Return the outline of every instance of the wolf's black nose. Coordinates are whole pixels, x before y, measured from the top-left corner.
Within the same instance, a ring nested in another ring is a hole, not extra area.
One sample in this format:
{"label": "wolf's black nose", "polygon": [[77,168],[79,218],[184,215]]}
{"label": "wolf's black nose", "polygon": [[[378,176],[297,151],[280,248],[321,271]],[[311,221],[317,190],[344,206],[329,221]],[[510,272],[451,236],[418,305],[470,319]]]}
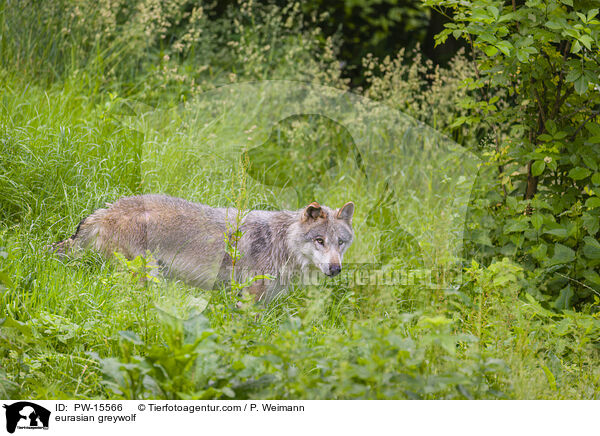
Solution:
{"label": "wolf's black nose", "polygon": [[334,276],[338,275],[341,271],[341,265],[337,264],[331,264],[329,268],[330,274],[330,276]]}

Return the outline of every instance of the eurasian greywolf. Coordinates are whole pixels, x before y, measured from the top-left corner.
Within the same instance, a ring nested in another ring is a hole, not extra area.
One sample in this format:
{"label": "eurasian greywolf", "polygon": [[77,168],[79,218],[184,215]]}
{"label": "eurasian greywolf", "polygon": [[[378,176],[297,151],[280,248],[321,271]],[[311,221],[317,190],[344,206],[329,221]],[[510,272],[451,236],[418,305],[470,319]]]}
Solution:
{"label": "eurasian greywolf", "polygon": [[[334,276],[341,272],[343,255],[353,240],[352,220],[354,205],[351,201],[338,209],[331,209],[314,202],[299,211],[269,211],[255,210],[244,212],[231,208],[213,208],[205,205],[163,195],[143,195],[123,198],[103,209],[97,210],[81,221],[74,235],[53,245],[56,252],[63,254],[89,246],[106,256],[119,252],[130,259],[151,252],[161,271],[165,275],[204,289],[211,289],[229,281],[233,269],[236,282],[243,282],[259,275],[271,275],[274,279],[259,279],[248,288],[257,300],[268,301],[287,288],[294,274],[306,272],[312,264],[329,276]],[[235,240],[236,230],[239,230],[236,248],[241,255],[234,265],[227,249]]]}

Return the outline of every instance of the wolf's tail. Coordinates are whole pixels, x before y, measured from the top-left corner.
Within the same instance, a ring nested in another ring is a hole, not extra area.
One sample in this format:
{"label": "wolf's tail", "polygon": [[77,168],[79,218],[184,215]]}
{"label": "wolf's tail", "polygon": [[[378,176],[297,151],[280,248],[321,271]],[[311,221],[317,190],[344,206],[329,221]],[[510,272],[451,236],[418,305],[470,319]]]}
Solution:
{"label": "wolf's tail", "polygon": [[69,254],[75,243],[81,230],[82,225],[84,224],[87,218],[87,217],[81,220],[74,234],[68,238],[54,243],[46,247],[51,252],[60,256],[65,256]]}

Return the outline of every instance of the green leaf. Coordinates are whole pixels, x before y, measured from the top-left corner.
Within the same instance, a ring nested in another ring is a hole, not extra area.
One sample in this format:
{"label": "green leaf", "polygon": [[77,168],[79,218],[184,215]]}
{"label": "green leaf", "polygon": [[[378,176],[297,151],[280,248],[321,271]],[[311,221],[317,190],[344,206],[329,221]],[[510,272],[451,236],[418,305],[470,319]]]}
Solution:
{"label": "green leaf", "polygon": [[545,26],[553,30],[558,30],[562,28],[564,26],[560,24],[562,23],[552,20],[545,22]]}
{"label": "green leaf", "polygon": [[185,333],[191,338],[195,340],[199,338],[205,337],[211,333],[210,328],[210,323],[206,317],[196,309],[189,318],[183,321],[182,325]]}
{"label": "green leaf", "polygon": [[575,252],[570,248],[566,246],[559,243],[556,243],[554,247],[554,254],[552,258],[548,261],[546,266],[551,266],[565,264],[573,262],[575,259]]}
{"label": "green leaf", "polygon": [[585,205],[588,209],[592,209],[600,207],[600,198],[593,196],[595,197],[591,197],[587,200],[586,201]]}
{"label": "green leaf", "polygon": [[531,216],[531,222],[533,226],[536,230],[540,230],[540,229],[543,224],[543,217],[541,214],[537,213],[536,213]]}
{"label": "green leaf", "polygon": [[593,39],[587,35],[582,35],[579,39],[580,42],[589,50],[591,50],[591,45],[593,41]]}
{"label": "green leaf", "polygon": [[540,161],[535,161],[532,165],[532,175],[534,176],[538,176],[542,174],[546,166],[545,162],[542,160]]}
{"label": "green leaf", "polygon": [[570,71],[569,72],[565,78],[566,81],[569,82],[574,82],[578,79],[583,75],[583,72],[581,70],[577,69],[574,69]]}
{"label": "green leaf", "polygon": [[475,229],[468,232],[469,239],[475,243],[491,247],[493,247],[493,244],[489,236],[487,231],[482,229]]}
{"label": "green leaf", "polygon": [[510,54],[513,49],[514,48],[510,42],[506,41],[502,40],[504,41],[498,41],[495,46],[506,56],[510,56]]}
{"label": "green leaf", "polygon": [[188,296],[186,300],[186,308],[192,312],[196,314],[202,313],[208,305],[208,301],[204,298],[200,297]]}
{"label": "green leaf", "polygon": [[[581,156],[585,165],[589,168],[594,171],[598,171],[598,165],[596,161],[596,158],[586,154],[581,155]],[[600,159],[597,161],[600,162]]]}
{"label": "green leaf", "polygon": [[497,38],[492,34],[488,32],[482,32],[478,37],[476,42],[479,43],[483,41],[488,43],[493,44],[497,41]]}
{"label": "green leaf", "polygon": [[522,63],[527,63],[529,59],[529,53],[525,50],[521,48],[518,48],[516,53],[517,57],[518,60]]}
{"label": "green leaf", "polygon": [[553,139],[556,140],[560,140],[565,138],[568,134],[568,133],[564,131],[560,131],[555,133]]}
{"label": "green leaf", "polygon": [[587,177],[592,173],[589,169],[580,167],[576,167],[572,169],[569,172],[568,176],[574,180],[579,180],[583,179]]}
{"label": "green leaf", "polygon": [[557,228],[553,229],[547,230],[543,233],[552,235],[557,237],[561,239],[564,239],[568,237],[568,232],[566,228]]}
{"label": "green leaf", "polygon": [[446,42],[448,36],[451,32],[451,30],[449,29],[445,29],[440,33],[434,36],[435,43],[435,47]]}
{"label": "green leaf", "polygon": [[9,318],[0,318],[0,327],[5,328],[14,328],[26,337],[30,338],[34,336],[34,332],[32,328],[28,325],[20,321]]}
{"label": "green leaf", "polygon": [[555,121],[551,119],[550,119],[545,122],[545,126],[548,131],[551,135],[554,135],[557,131],[557,126]]}
{"label": "green leaf", "polygon": [[484,47],[484,51],[487,56],[491,57],[497,54],[498,53],[498,49],[496,47],[489,45]]}
{"label": "green leaf", "polygon": [[491,13],[493,17],[497,20],[499,16],[499,9],[496,7],[492,5],[488,6],[487,5],[487,10]]}
{"label": "green leaf", "polygon": [[600,124],[595,122],[589,122],[585,125],[585,129],[593,135],[596,136],[600,136]]}
{"label": "green leaf", "polygon": [[570,285],[568,285],[560,291],[559,297],[555,300],[553,304],[556,309],[561,310],[569,309],[571,306],[571,301],[574,295],[574,293]]}
{"label": "green leaf", "polygon": [[532,204],[535,209],[541,210],[545,209],[546,210],[552,211],[553,209],[551,205],[546,201],[541,198],[536,196],[533,200]]}
{"label": "green leaf", "polygon": [[436,328],[447,325],[452,324],[453,321],[441,315],[431,317],[425,316],[421,317],[418,321],[418,325],[425,328]]}
{"label": "green leaf", "polygon": [[487,22],[491,21],[489,15],[486,10],[485,10],[481,8],[473,8],[471,11],[471,18],[474,20],[480,21]]}
{"label": "green leaf", "polygon": [[512,219],[507,221],[507,223],[504,227],[504,232],[508,234],[508,233],[521,232],[529,228],[529,226],[526,220],[522,219]]}
{"label": "green leaf", "polygon": [[595,235],[598,231],[600,228],[600,218],[596,216],[594,216],[588,213],[584,213],[582,216],[582,220],[584,228],[585,228],[590,235]]}
{"label": "green leaf", "polygon": [[548,259],[547,254],[547,245],[545,244],[541,244],[532,248],[530,252],[531,252],[532,256],[539,262],[543,262],[547,260]]}
{"label": "green leaf", "polygon": [[9,288],[14,288],[13,282],[12,281],[10,277],[6,272],[2,271],[0,271],[0,284],[1,284]]}
{"label": "green leaf", "polygon": [[591,178],[591,182],[596,185],[600,185],[600,173],[595,173]]}
{"label": "green leaf", "polygon": [[595,239],[587,235],[584,239],[585,244],[583,250],[584,255],[589,259],[596,260],[600,259],[600,243]]}
{"label": "green leaf", "polygon": [[546,365],[542,365],[542,369],[544,372],[547,378],[550,387],[553,391],[557,391],[556,379],[552,372],[550,370]]}
{"label": "green leaf", "polygon": [[221,390],[226,396],[230,398],[234,398],[235,397],[235,393],[231,388],[227,387],[222,387]]}
{"label": "green leaf", "polygon": [[453,128],[455,128],[460,126],[466,122],[468,118],[469,117],[463,116],[459,116],[459,117],[455,119],[451,125],[448,127]]}
{"label": "green leaf", "polygon": [[600,276],[596,271],[589,269],[583,272],[583,277],[584,275],[585,279],[593,283],[593,284],[600,285]]}
{"label": "green leaf", "polygon": [[588,83],[587,78],[583,75],[582,74],[574,83],[575,89],[578,94],[582,95],[586,92],[588,87]]}

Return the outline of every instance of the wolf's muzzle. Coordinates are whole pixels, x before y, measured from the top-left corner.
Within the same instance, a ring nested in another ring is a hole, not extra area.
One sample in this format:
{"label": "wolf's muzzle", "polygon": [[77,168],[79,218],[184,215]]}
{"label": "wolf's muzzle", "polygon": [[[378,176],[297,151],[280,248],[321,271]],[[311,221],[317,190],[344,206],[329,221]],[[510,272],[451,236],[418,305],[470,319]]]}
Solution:
{"label": "wolf's muzzle", "polygon": [[329,267],[329,273],[328,275],[332,277],[338,275],[341,271],[341,265],[337,264],[331,264]]}

